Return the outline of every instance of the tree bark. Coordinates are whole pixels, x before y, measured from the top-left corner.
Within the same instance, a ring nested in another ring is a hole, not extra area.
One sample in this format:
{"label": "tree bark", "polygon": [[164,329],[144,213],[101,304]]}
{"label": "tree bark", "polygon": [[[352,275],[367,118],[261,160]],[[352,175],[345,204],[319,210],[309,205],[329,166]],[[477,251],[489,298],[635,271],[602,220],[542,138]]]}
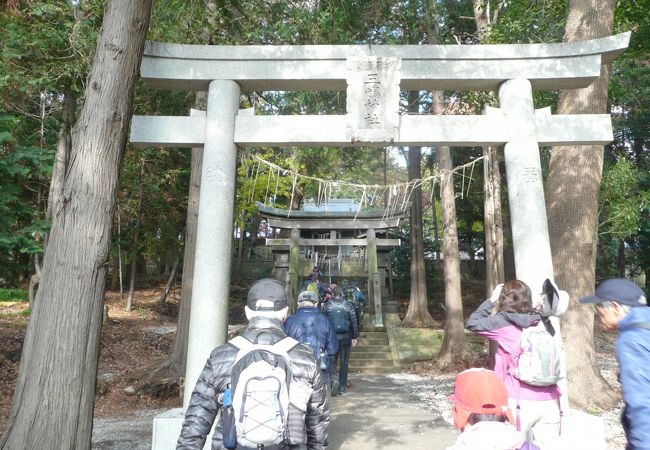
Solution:
{"label": "tree bark", "polygon": [[486,158],[484,161],[484,220],[485,242],[486,286],[486,299],[490,296],[497,284],[504,282],[503,239],[503,225],[501,209],[501,191],[500,186],[501,180],[498,159],[498,148],[490,145],[483,148],[483,153]]}
{"label": "tree bark", "polygon": [[[402,327],[433,327],[437,325],[428,309],[428,304],[426,280],[426,269],[424,255],[423,222],[422,193],[420,185],[412,189],[410,196],[411,203],[410,220],[410,233],[411,251],[410,272],[411,284],[409,304],[406,314],[401,323]],[[411,145],[408,149],[408,173],[409,181],[418,180],[422,178],[421,161],[421,147]],[[408,96],[409,110],[419,112],[419,92],[410,91]]]}
{"label": "tree bark", "polygon": [[177,257],[174,262],[168,280],[164,289],[160,296],[159,301],[161,303],[165,303],[166,299],[176,280],[178,267],[180,259],[181,258]]}
{"label": "tree bark", "polygon": [[[576,300],[593,292],[595,284],[595,254],[597,245],[598,203],[604,152],[603,146],[565,146],[553,148],[550,161],[546,198],[554,268],[555,277],[559,286],[571,295],[570,308],[561,320],[563,340],[565,344],[568,382],[570,386],[569,399],[574,406],[588,408],[595,405],[604,409],[610,406],[617,400],[612,389],[597,371],[593,339],[594,313],[592,305],[581,305]],[[597,38],[610,35],[613,31],[615,0],[570,0],[564,40],[568,42]],[[595,114],[607,112],[607,97],[610,69],[608,65],[602,67],[601,77],[587,88],[561,91],[558,103],[558,114]]]}
{"label": "tree bark", "polygon": [[[52,173],[46,211],[46,219],[52,221],[53,217],[60,212],[63,202],[63,190],[65,175],[71,149],[71,129],[74,122],[76,110],[77,100],[76,96],[70,90],[65,90],[62,112],[62,120],[59,132]],[[35,301],[35,294],[42,277],[41,268],[38,259],[38,255],[35,255],[35,273],[30,277],[29,296],[30,307],[33,308]],[[49,232],[44,236],[43,251],[45,254],[49,240]]]}
{"label": "tree bark", "polygon": [[[500,187],[501,180],[498,159],[498,148],[494,146],[483,146],[483,155],[486,159],[484,163],[484,222],[485,244],[486,282],[486,297],[490,296],[496,285],[504,281],[503,238],[503,225],[501,208]],[[492,17],[490,13],[490,0],[473,0],[473,8],[478,40],[482,41],[489,35],[492,26],[497,19],[500,11],[505,6],[503,1],[497,2]],[[495,346],[491,343],[491,350]]]}
{"label": "tree bark", "polygon": [[119,258],[117,254],[112,258],[111,265],[111,270],[112,274],[111,279],[110,290],[115,291],[119,290],[119,269],[120,271],[119,262]]}
{"label": "tree bark", "polygon": [[617,262],[618,276],[622,278],[626,277],[626,263],[625,244],[625,240],[620,237],[618,247]]}
{"label": "tree bark", "polygon": [[135,231],[134,229],[135,236],[133,242],[133,248],[131,258],[131,265],[129,285],[129,290],[126,308],[127,311],[132,311],[137,272],[137,265],[139,254],[139,247],[140,241],[139,237],[143,203],[144,185],[145,161],[142,157],[141,164],[140,183],[138,201],[138,205],[136,214]]}
{"label": "tree bark", "polygon": [[[244,260],[250,260],[253,248],[256,242],[258,233],[262,218],[260,214],[255,214],[251,219],[251,223],[249,231],[250,233],[250,238],[244,237],[243,246],[242,256]],[[244,234],[245,236],[245,229]]]}
{"label": "tree bark", "polygon": [[[465,339],[463,309],[461,290],[460,261],[458,242],[453,174],[450,172],[453,168],[450,150],[449,146],[438,146],[438,165],[441,172],[441,196],[443,231],[443,253],[444,257],[443,264],[444,269],[445,303],[446,317],[444,338],[438,357],[438,362],[442,365],[449,365],[454,359],[465,356]],[[434,112],[438,114],[442,114],[442,92],[432,92]]]}
{"label": "tree bark", "polygon": [[239,228],[239,233],[237,249],[237,255],[236,272],[238,277],[242,276],[241,275],[241,265],[243,257],[244,251],[244,247],[243,245],[244,241],[245,229],[244,222],[245,212],[243,209],[240,214],[240,223],[239,227],[236,226],[235,229]]}
{"label": "tree bark", "polygon": [[[411,192],[411,209],[410,236],[412,252],[410,265],[411,287],[409,304],[406,315],[401,323],[402,327],[432,327],[436,325],[428,309],[423,235],[422,222],[422,192],[419,186]],[[409,181],[421,179],[421,147],[411,146],[409,150],[408,165]]]}
{"label": "tree bark", "polygon": [[128,125],[131,118],[134,92],[152,5],[150,0],[110,0],[107,5],[92,67],[89,77],[84,107],[72,133],[72,150],[64,186],[64,201],[60,213],[55,215],[43,268],[43,276],[25,338],[19,375],[7,428],[0,445],[2,449],[38,449],[51,448],[76,450],[90,448],[105,280],[110,244],[110,231],[117,188],[119,167],[126,141]]}

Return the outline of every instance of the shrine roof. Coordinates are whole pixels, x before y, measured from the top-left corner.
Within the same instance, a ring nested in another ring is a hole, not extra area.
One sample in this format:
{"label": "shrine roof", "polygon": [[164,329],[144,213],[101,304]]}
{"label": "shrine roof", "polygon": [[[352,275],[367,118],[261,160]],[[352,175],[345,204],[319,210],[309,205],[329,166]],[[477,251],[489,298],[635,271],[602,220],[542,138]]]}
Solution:
{"label": "shrine roof", "polygon": [[406,217],[410,204],[406,204],[404,208],[388,211],[384,209],[376,209],[360,211],[308,211],[281,209],[262,204],[258,202],[257,207],[263,217],[267,219],[271,227],[290,229],[294,228],[318,230],[347,229],[385,229],[398,227],[401,219]]}

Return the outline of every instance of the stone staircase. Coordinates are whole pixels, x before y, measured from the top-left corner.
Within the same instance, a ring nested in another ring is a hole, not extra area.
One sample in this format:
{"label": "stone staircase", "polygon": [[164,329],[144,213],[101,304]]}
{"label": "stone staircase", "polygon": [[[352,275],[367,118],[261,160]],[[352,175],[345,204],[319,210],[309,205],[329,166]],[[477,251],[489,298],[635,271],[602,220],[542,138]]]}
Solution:
{"label": "stone staircase", "polygon": [[351,349],[349,364],[349,373],[358,373],[381,374],[398,372],[398,368],[393,365],[391,353],[388,338],[386,331],[362,331],[357,346]]}

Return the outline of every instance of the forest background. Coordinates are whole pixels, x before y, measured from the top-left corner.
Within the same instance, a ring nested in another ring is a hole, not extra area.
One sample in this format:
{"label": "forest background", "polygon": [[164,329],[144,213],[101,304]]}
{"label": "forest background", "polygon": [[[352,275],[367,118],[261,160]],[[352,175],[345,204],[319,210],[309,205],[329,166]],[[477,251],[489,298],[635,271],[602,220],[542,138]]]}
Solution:
{"label": "forest background", "polygon": [[[610,2],[448,0],[374,1],[170,0],[154,3],[147,39],[175,43],[224,45],[389,44],[445,44],[552,43],[570,39],[568,19],[571,8],[590,7],[597,21],[616,9],[611,32],[633,31],[630,48],[612,64],[606,109],[614,117],[615,141],[604,150],[603,171],[592,178],[600,187],[597,215],[597,230],[593,230],[595,281],[612,276],[636,277],[650,288],[650,159],[647,151],[650,117],[649,6],[647,0]],[[85,104],[88,78],[107,2],[98,0],[42,1],[5,0],[0,6],[0,287],[2,295],[12,297],[11,289],[35,289],[40,281],[42,260],[57,199],[63,198],[74,123]],[[458,278],[483,277],[487,246],[484,198],[484,148],[419,149],[323,148],[248,148],[245,153],[263,158],[292,173],[352,183],[387,185],[432,175],[442,169],[478,162],[448,179],[453,185],[445,192],[444,180],[424,186],[411,219],[398,231],[403,243],[394,255],[400,290],[415,294],[412,265],[419,264],[429,291],[443,277],[441,264],[434,264],[443,248],[443,231],[455,230],[459,250],[468,260]],[[134,288],[154,278],[165,281],[188,274],[188,208],[192,207],[191,174],[200,162],[188,149],[138,148],[127,145],[121,162],[110,248],[106,263],[110,266],[108,284],[113,290],[130,291],[124,307],[132,308]],[[257,213],[255,201],[293,209],[318,195],[318,185],[306,179],[256,171],[248,157],[238,167],[233,254],[235,281],[242,261],[259,258],[259,240],[268,232]],[[345,92],[244,92],[241,107],[254,107],[258,114],[345,114]],[[495,93],[404,92],[401,107],[404,114],[473,114],[487,105],[498,106]],[[201,94],[155,91],[138,81],[133,102],[136,115],[185,115],[204,101]],[[503,261],[502,277],[513,278],[507,207],[507,187],[502,176],[497,194],[502,201]],[[535,92],[535,108],[550,106],[556,114],[560,92]],[[455,208],[455,227],[443,229],[447,210],[439,199],[450,194]],[[365,193],[342,184],[334,197],[361,199]],[[541,150],[544,176],[551,170],[552,148]],[[411,230],[421,221],[422,250],[414,250],[418,245]],[[270,200],[267,187],[272,180],[276,185]],[[418,295],[428,306],[426,288]],[[504,175],[503,161],[496,165]]]}

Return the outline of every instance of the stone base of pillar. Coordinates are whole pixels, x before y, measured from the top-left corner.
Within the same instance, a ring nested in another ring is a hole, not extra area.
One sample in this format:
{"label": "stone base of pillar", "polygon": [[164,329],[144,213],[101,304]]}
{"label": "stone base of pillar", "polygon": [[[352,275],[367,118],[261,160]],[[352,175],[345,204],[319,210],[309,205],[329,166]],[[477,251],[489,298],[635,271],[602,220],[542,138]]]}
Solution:
{"label": "stone base of pillar", "polygon": [[[182,408],[174,408],[158,415],[153,419],[152,450],[175,450],[177,442],[182,426],[184,415]],[[210,450],[211,446],[213,430],[209,435],[202,450]]]}

